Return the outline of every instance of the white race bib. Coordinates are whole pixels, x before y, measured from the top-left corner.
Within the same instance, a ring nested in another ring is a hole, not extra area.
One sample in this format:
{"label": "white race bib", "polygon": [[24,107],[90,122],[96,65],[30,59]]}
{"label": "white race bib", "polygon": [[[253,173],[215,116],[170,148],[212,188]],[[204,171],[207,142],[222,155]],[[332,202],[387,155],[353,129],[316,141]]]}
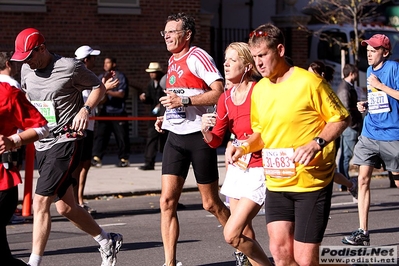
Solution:
{"label": "white race bib", "polygon": [[48,122],[48,126],[50,127],[57,124],[55,112],[55,109],[52,103],[52,101],[31,101],[32,105],[36,107],[41,114],[45,117]]}
{"label": "white race bib", "polygon": [[294,153],[294,148],[281,148],[277,149],[262,149],[262,157],[265,174],[270,176],[274,178],[288,178],[293,176],[296,174],[296,170],[295,163],[290,160]]}
{"label": "white race bib", "polygon": [[165,117],[167,121],[173,124],[179,124],[184,122],[186,118],[186,111],[185,107],[177,107],[179,108],[167,109],[166,109],[165,113]]}
{"label": "white race bib", "polygon": [[[248,167],[251,157],[252,153],[248,153],[240,157],[236,163],[234,164],[238,166],[243,170],[246,170]],[[232,143],[234,147],[238,147],[246,140],[240,140],[234,139]]]}
{"label": "white race bib", "polygon": [[369,113],[374,114],[378,113],[389,112],[390,110],[387,94],[386,93],[381,91],[376,91],[378,92],[368,92],[368,109]]}

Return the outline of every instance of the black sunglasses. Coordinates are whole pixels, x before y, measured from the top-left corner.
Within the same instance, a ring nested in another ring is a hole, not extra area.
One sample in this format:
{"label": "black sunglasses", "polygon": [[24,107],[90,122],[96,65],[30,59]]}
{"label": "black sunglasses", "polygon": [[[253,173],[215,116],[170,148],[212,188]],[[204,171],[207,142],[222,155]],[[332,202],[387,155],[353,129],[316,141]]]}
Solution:
{"label": "black sunglasses", "polygon": [[33,55],[33,52],[39,51],[38,50],[41,45],[40,45],[38,46],[37,46],[32,49],[31,48],[31,52],[30,54],[24,61],[24,62],[28,62],[32,59]]}

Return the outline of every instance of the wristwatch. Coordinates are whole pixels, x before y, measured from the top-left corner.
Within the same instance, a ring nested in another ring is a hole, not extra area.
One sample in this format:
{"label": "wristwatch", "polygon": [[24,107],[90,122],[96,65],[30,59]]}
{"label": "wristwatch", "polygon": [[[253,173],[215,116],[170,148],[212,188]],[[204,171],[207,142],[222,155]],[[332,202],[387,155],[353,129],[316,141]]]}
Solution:
{"label": "wristwatch", "polygon": [[324,139],[319,137],[316,137],[312,140],[315,140],[318,145],[322,148],[323,148],[325,147],[327,143]]}
{"label": "wristwatch", "polygon": [[191,99],[187,96],[183,96],[181,97],[182,101],[181,99],[183,105],[186,107],[187,106],[191,103]]}
{"label": "wristwatch", "polygon": [[83,106],[83,108],[87,110],[90,115],[91,111],[91,107],[87,105]]}

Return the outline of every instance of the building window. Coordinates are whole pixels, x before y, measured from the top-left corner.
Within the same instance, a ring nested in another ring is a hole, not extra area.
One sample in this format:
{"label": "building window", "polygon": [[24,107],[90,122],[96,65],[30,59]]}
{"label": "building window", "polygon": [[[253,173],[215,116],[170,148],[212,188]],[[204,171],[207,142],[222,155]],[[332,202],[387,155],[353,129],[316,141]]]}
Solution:
{"label": "building window", "polygon": [[98,13],[101,14],[141,14],[140,3],[139,5],[139,0],[98,0]]}
{"label": "building window", "polygon": [[43,0],[0,0],[0,11],[11,12],[45,12],[47,11],[45,3],[47,1]]}

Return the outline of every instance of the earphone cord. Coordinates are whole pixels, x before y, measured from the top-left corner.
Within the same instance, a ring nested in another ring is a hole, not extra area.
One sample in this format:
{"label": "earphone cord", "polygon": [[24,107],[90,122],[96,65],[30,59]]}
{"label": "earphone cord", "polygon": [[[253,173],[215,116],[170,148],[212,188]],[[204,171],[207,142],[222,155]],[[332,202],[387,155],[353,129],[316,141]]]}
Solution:
{"label": "earphone cord", "polygon": [[[246,71],[245,71],[240,80],[240,82],[238,86],[234,86],[231,90],[230,96],[227,97],[226,91],[229,90],[225,87],[224,91],[225,97],[225,102],[224,102],[226,110],[226,114],[221,118],[219,116],[216,111],[216,113],[218,119],[223,120],[228,116],[229,112],[228,106],[227,104],[227,100],[232,97],[232,95],[235,91],[242,83],[244,79],[245,75],[248,72]],[[216,110],[216,108],[214,109]]]}

